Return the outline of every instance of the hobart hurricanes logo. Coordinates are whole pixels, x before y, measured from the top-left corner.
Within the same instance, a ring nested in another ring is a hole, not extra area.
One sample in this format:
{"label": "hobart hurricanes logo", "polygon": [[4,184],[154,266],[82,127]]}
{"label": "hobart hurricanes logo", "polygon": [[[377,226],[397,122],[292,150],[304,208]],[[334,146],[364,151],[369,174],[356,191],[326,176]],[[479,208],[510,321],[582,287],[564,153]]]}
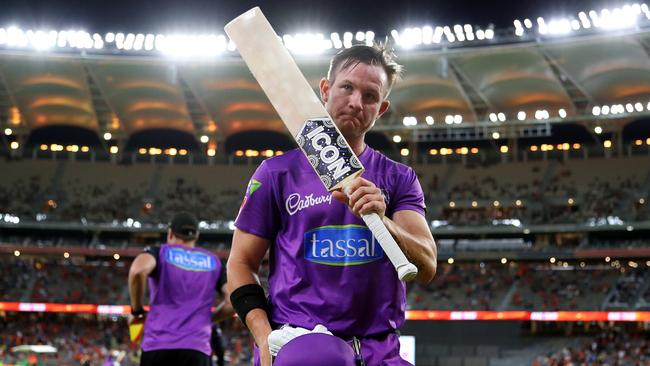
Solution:
{"label": "hobart hurricanes logo", "polygon": [[325,226],[313,229],[304,234],[304,258],[313,262],[327,265],[338,266],[360,265],[378,260],[383,257],[383,251],[368,228],[360,225],[343,225],[339,226]]}
{"label": "hobart hurricanes logo", "polygon": [[166,254],[165,258],[168,263],[180,268],[191,271],[213,271],[216,267],[216,262],[215,258],[200,251],[191,251],[180,248],[169,248]]}
{"label": "hobart hurricanes logo", "polygon": [[251,179],[248,184],[247,187],[246,192],[246,196],[251,196],[257,189],[261,187],[262,183],[259,181],[255,179]]}

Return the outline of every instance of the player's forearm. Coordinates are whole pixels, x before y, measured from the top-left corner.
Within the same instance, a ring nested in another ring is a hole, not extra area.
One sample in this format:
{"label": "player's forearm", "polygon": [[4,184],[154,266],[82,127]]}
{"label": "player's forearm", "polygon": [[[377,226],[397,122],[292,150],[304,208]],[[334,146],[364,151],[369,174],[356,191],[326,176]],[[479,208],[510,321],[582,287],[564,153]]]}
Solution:
{"label": "player's forearm", "polygon": [[[259,283],[256,274],[251,265],[243,261],[239,261],[235,258],[231,257],[227,264],[228,285],[230,293],[243,286]],[[246,319],[242,319],[253,335],[259,348],[268,349],[267,340],[268,336],[272,330],[270,324],[267,313],[264,309],[259,308],[249,311],[246,315]]]}
{"label": "player's forearm", "polygon": [[216,310],[212,316],[212,320],[215,322],[219,322],[232,318],[234,314],[235,313],[233,308],[229,301],[224,300],[218,305]]}
{"label": "player's forearm", "polygon": [[142,273],[133,273],[129,272],[128,282],[129,292],[131,304],[132,309],[141,309],[143,306],[143,302],[146,285],[147,275]]}
{"label": "player's forearm", "polygon": [[259,348],[264,350],[268,350],[268,337],[272,330],[267,314],[264,310],[260,309],[254,309],[249,312],[246,316],[246,324],[253,336],[255,341]]}
{"label": "player's forearm", "polygon": [[418,268],[418,273],[416,280],[421,283],[428,283],[432,281],[436,273],[437,267],[437,249],[435,243],[431,237],[414,235],[405,230],[393,221],[387,217],[383,217],[383,221],[389,231],[395,239],[407,258]]}

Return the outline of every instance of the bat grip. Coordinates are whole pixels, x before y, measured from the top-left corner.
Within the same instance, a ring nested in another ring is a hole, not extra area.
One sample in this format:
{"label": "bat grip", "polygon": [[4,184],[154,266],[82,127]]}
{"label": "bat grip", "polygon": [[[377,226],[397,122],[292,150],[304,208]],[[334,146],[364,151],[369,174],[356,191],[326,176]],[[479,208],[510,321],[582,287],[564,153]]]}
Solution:
{"label": "bat grip", "polygon": [[[398,277],[403,281],[410,281],[416,278],[418,271],[416,266],[410,263],[382,221],[378,214],[374,213],[362,215],[363,221],[370,230],[386,254],[398,273]],[[350,192],[350,185],[343,186],[343,191],[349,198]]]}
{"label": "bat grip", "polygon": [[400,280],[405,281],[412,281],[416,276],[418,271],[416,266],[409,262],[392,236],[383,223],[378,214],[374,213],[366,214],[361,217],[371,231],[379,243],[398,273]]}

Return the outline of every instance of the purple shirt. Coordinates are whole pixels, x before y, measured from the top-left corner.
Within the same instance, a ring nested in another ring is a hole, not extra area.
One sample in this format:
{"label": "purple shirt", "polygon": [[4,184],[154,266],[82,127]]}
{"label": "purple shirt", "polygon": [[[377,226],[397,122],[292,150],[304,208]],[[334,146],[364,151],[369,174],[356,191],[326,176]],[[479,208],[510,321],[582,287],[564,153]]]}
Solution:
{"label": "purple shirt", "polygon": [[155,256],[157,262],[155,271],[149,276],[148,283],[150,291],[150,310],[145,321],[142,349],[148,351],[167,349],[192,349],[211,355],[210,337],[211,333],[211,307],[222,282],[222,264],[215,254],[205,249],[173,244],[162,244],[159,250],[149,250],[148,252]]}
{"label": "purple shirt", "polygon": [[[336,335],[344,337],[373,335],[396,329],[404,323],[406,299],[404,283],[400,281],[394,268],[361,219],[354,216],[347,206],[333,199],[323,186],[318,177],[300,150],[294,149],[280,156],[265,160],[253,175],[235,225],[241,230],[270,240],[272,244],[270,250],[269,294],[271,309],[271,321],[277,325],[286,323],[311,329],[317,324],[323,324]],[[411,168],[393,161],[368,146],[359,157],[366,170],[362,176],[374,183],[383,191],[387,201],[386,215],[390,217],[399,210],[411,210],[424,214],[425,207],[422,190],[415,173]]]}

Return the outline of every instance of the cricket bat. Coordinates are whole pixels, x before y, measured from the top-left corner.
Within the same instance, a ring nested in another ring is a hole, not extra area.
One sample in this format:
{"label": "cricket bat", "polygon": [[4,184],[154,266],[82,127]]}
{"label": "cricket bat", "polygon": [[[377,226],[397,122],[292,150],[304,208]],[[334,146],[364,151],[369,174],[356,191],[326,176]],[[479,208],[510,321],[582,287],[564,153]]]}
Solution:
{"label": "cricket bat", "polygon": [[[229,22],[225,27],[225,31],[235,44],[243,59],[303,152],[328,191],[340,189],[347,194],[346,185],[364,172],[364,168],[332,120],[319,98],[314,92],[291,56],[259,8],[255,7]],[[411,281],[417,274],[417,268],[409,262],[377,214],[373,213],[361,217],[371,231],[397,271],[399,278],[404,281]]]}

